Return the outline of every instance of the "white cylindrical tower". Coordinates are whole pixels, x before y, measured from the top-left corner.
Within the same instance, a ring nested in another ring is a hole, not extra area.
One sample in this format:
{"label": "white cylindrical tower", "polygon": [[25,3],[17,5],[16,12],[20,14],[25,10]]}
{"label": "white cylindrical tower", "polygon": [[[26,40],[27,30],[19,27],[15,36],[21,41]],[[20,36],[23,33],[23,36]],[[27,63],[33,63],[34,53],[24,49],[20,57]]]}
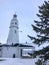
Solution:
{"label": "white cylindrical tower", "polygon": [[19,42],[19,37],[18,24],[17,15],[15,13],[13,16],[13,19],[11,20],[9,33],[7,40],[7,44],[9,45],[14,44],[18,44]]}

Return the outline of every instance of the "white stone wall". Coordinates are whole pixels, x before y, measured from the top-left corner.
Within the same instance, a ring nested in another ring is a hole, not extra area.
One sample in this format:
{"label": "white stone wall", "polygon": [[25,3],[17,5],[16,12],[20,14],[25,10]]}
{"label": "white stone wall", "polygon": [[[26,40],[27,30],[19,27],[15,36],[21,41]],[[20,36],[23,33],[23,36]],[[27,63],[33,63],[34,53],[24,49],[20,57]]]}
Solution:
{"label": "white stone wall", "polygon": [[[32,49],[32,54],[35,49],[34,47],[19,47],[19,57],[22,57],[23,53],[23,49]],[[22,53],[21,55],[21,51],[22,49]],[[29,52],[30,52],[30,51],[29,50]]]}
{"label": "white stone wall", "polygon": [[19,57],[19,48],[17,47],[3,47],[2,50],[2,57],[13,58],[13,54],[15,54],[15,57]]}
{"label": "white stone wall", "polygon": [[0,47],[0,58],[2,55],[2,47]]}
{"label": "white stone wall", "polygon": [[[22,57],[22,55],[23,53],[24,55],[23,51],[24,52],[23,50],[26,49],[32,49],[32,53],[34,51],[34,47],[24,47],[12,46],[2,46],[1,48],[0,46],[1,51],[0,52],[0,57],[1,57],[5,58],[3,57],[8,58],[13,58],[13,54],[15,54],[15,57],[18,58]],[[22,53],[21,55],[21,50],[22,52]],[[28,54],[28,51],[27,52]],[[29,50],[29,52],[30,52],[30,51]]]}

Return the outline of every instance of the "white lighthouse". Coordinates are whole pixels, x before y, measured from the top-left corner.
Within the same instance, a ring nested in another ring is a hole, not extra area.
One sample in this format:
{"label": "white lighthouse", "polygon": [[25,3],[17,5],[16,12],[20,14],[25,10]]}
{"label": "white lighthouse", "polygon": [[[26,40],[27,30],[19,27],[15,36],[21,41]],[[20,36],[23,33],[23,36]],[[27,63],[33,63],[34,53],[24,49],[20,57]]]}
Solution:
{"label": "white lighthouse", "polygon": [[10,24],[10,28],[9,33],[7,40],[7,43],[8,45],[17,44],[19,43],[19,37],[18,24],[17,16],[18,15],[14,14]]}
{"label": "white lighthouse", "polygon": [[[33,52],[34,51],[34,47],[30,45],[26,44],[21,43],[23,44],[19,44],[19,36],[18,23],[17,16],[18,15],[14,14],[12,19],[10,23],[10,27],[8,28],[10,28],[9,33],[7,40],[7,44],[0,44],[0,57],[13,58],[19,58],[23,57],[21,58],[26,57],[30,57],[31,59],[31,56],[27,54]],[[30,50],[31,50],[31,51],[30,52]]]}

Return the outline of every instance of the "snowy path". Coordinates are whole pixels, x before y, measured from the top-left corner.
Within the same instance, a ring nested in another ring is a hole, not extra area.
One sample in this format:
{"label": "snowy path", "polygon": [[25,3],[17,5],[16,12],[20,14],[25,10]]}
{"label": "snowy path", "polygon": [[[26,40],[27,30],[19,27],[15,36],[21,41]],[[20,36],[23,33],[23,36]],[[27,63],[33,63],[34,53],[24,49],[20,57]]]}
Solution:
{"label": "snowy path", "polygon": [[12,59],[14,58],[5,58],[7,59],[3,58],[4,59],[6,59],[4,61],[0,61],[0,65],[35,65],[34,61],[35,63],[35,60],[31,59],[26,59],[16,58]]}

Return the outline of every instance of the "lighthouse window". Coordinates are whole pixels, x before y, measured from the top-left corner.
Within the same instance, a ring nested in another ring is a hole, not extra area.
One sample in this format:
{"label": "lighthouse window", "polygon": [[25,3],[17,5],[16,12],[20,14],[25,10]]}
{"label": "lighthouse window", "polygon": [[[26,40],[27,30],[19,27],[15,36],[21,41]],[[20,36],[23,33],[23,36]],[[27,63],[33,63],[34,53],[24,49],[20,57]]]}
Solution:
{"label": "lighthouse window", "polygon": [[15,32],[16,34],[16,29]]}
{"label": "lighthouse window", "polygon": [[15,24],[17,24],[16,21]]}
{"label": "lighthouse window", "polygon": [[12,24],[14,24],[13,21]]}

